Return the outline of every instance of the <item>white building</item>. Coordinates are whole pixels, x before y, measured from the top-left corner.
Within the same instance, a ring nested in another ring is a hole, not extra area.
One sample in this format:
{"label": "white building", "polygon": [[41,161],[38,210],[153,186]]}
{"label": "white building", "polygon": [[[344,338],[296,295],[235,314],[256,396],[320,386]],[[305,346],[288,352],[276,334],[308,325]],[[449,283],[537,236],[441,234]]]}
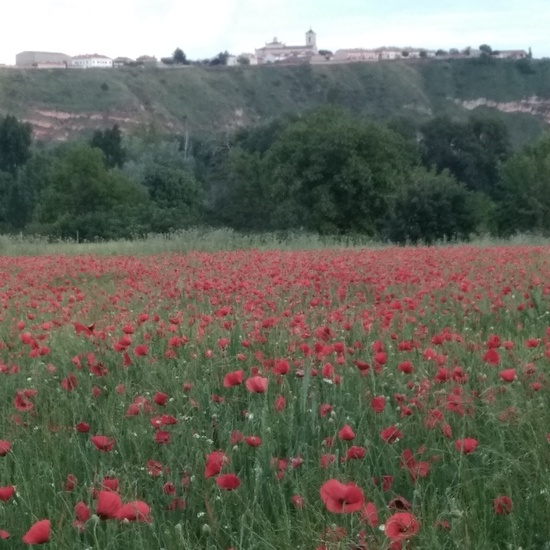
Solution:
{"label": "white building", "polygon": [[72,57],[69,67],[74,68],[80,68],[84,69],[91,68],[113,68],[113,60],[107,56],[96,54],[88,54],[84,55],[80,55]]}
{"label": "white building", "polygon": [[63,53],[55,52],[31,51],[27,51],[16,54],[16,66],[24,68],[64,68],[71,62],[71,57]]}
{"label": "white building", "polygon": [[310,29],[305,35],[306,41],[305,45],[288,46],[274,38],[272,42],[266,43],[264,47],[258,48],[254,51],[259,64],[299,60],[309,61],[312,57],[318,53],[317,44],[317,37],[315,32]]}

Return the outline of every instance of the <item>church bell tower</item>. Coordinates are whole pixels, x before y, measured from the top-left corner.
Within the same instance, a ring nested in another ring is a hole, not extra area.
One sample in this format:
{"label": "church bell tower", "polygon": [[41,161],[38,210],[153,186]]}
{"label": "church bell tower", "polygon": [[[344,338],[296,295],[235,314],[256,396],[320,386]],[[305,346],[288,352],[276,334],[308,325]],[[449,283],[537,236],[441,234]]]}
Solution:
{"label": "church bell tower", "polygon": [[310,27],[310,30],[306,32],[306,46],[308,47],[312,47],[315,52],[316,53],[317,53],[316,34]]}

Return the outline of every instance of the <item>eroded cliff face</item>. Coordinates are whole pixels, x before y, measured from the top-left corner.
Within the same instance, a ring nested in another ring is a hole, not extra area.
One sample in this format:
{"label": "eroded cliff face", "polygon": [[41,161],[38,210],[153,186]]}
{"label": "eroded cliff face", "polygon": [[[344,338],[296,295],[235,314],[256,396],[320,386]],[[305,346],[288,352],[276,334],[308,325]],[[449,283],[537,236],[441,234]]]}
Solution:
{"label": "eroded cliff face", "polygon": [[536,96],[532,96],[518,101],[504,102],[499,102],[484,98],[480,98],[472,100],[455,100],[456,103],[469,110],[473,110],[482,106],[496,109],[502,112],[509,113],[523,113],[532,115],[544,119],[546,123],[550,124],[550,99],[544,99]]}
{"label": "eroded cliff face", "polygon": [[[161,132],[172,133],[185,133],[188,129],[186,124],[165,113],[156,113],[143,108],[135,111],[116,111],[104,113],[96,112],[84,113],[72,113],[50,109],[33,109],[22,119],[32,125],[34,139],[49,141],[66,141],[81,135],[89,134],[95,130],[107,128],[117,124],[124,133],[138,132],[140,126],[144,128],[151,125]],[[244,108],[239,108],[220,119],[219,130],[232,131],[250,124],[251,120],[245,113]]]}
{"label": "eroded cliff face", "polygon": [[142,108],[134,111],[90,112],[72,113],[50,109],[34,109],[29,112],[28,116],[24,117],[24,121],[30,123],[33,129],[33,134],[36,139],[52,141],[65,141],[80,135],[92,132],[97,129],[104,129],[117,124],[125,134],[137,129],[140,125],[144,126],[152,124],[166,132],[175,133],[184,131],[184,127],[180,122],[160,113],[154,113]]}

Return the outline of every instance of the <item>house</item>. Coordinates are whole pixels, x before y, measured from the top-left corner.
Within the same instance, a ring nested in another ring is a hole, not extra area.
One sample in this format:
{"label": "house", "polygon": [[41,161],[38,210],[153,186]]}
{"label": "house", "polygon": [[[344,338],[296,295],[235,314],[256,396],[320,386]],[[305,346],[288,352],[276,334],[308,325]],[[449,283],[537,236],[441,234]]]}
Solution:
{"label": "house", "polygon": [[71,58],[70,56],[63,53],[55,52],[31,51],[24,51],[16,55],[16,67],[25,68],[65,68],[70,64]]}
{"label": "house", "polygon": [[494,57],[502,59],[522,59],[528,57],[528,53],[524,50],[500,50],[493,53]]}
{"label": "house", "polygon": [[146,65],[157,66],[159,62],[155,56],[146,55],[142,55],[136,59],[136,63]]}
{"label": "house", "polygon": [[69,68],[79,68],[83,69],[92,68],[113,68],[113,60],[107,56],[96,54],[86,54],[72,57],[70,63]]}
{"label": "house", "polygon": [[289,46],[280,41],[275,37],[272,42],[266,43],[264,47],[258,48],[254,51],[259,64],[283,62],[300,60],[307,63],[311,58],[318,53],[316,41],[316,33],[311,29],[305,34],[306,40],[305,45]]}
{"label": "house", "polygon": [[370,49],[354,48],[352,49],[340,49],[335,52],[333,57],[333,61],[343,62],[364,61],[378,61],[379,57],[377,51]]}
{"label": "house", "polygon": [[126,57],[118,57],[113,60],[113,67],[118,68],[126,66],[132,63],[134,63],[134,60],[130,58]]}
{"label": "house", "polygon": [[374,50],[378,55],[378,60],[393,60],[402,58],[404,49],[391,46],[393,47],[380,47]]}

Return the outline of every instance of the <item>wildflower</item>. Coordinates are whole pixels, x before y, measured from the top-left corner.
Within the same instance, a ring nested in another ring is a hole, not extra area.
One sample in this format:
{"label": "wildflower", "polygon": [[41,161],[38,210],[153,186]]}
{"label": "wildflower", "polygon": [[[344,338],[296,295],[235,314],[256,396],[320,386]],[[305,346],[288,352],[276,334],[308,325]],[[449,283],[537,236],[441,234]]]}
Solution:
{"label": "wildflower", "polygon": [[418,522],[412,514],[408,512],[400,512],[391,516],[386,522],[384,531],[387,537],[394,541],[400,541],[409,539],[418,533],[420,527]]}
{"label": "wildflower", "polygon": [[47,543],[50,539],[51,523],[49,520],[45,519],[46,520],[40,520],[33,524],[23,537],[22,540],[25,543],[30,545]]}
{"label": "wildflower", "polygon": [[320,491],[320,496],[326,507],[330,512],[337,513],[349,513],[360,510],[363,506],[364,502],[364,495],[360,488],[352,482],[344,484],[334,479],[330,479],[321,486]]}

